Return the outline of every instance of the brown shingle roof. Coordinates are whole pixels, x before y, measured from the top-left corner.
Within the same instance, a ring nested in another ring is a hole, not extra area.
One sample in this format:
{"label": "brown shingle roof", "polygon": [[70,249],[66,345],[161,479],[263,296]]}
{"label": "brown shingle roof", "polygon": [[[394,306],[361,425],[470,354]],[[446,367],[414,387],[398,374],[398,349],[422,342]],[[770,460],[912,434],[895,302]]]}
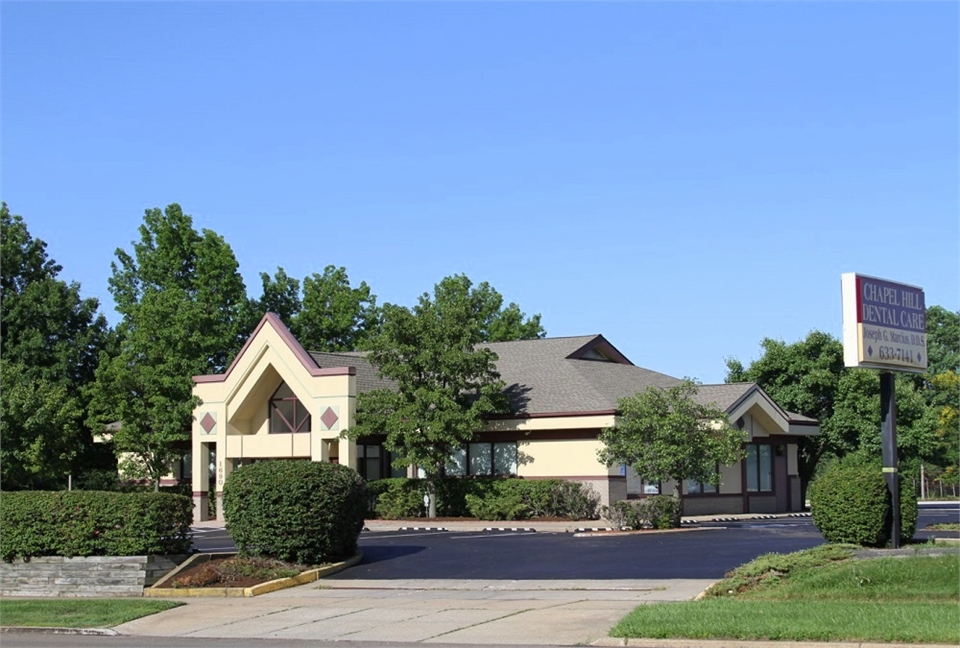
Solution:
{"label": "brown shingle roof", "polygon": [[527,415],[566,412],[608,412],[616,409],[618,398],[642,391],[651,386],[669,387],[681,382],[676,378],[629,364],[572,358],[567,357],[592,342],[603,344],[603,336],[581,336],[565,338],[551,338],[484,344],[498,355],[497,367],[514,400],[514,413]]}
{"label": "brown shingle roof", "polygon": [[310,351],[309,355],[317,363],[318,367],[323,368],[352,366],[356,368],[357,392],[371,391],[377,389],[396,389],[395,381],[380,377],[378,370],[365,357],[363,352],[334,353]]}
{"label": "brown shingle roof", "polygon": [[[650,387],[669,388],[680,383],[681,379],[633,365],[600,335],[592,335],[490,343],[482,345],[498,355],[497,367],[511,397],[513,415],[526,416],[565,413],[609,413],[615,411],[620,398],[633,395]],[[309,355],[322,368],[348,366],[356,367],[358,392],[382,388],[396,389],[396,382],[379,376],[378,370],[365,357],[365,352],[326,353],[310,351]],[[759,388],[754,382],[723,384],[700,385],[696,399],[699,403],[730,411],[746,396]],[[585,349],[596,345],[609,357],[613,350],[614,361],[579,359]],[[791,422],[817,423],[814,419],[788,412]]]}

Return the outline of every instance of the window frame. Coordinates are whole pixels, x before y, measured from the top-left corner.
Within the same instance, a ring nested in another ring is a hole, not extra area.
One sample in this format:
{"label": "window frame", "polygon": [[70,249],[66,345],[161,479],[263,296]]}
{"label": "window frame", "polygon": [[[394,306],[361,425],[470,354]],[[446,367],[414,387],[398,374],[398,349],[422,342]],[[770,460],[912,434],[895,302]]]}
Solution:
{"label": "window frame", "polygon": [[[465,472],[462,476],[471,477],[487,476],[500,477],[514,477],[518,475],[519,469],[519,450],[517,441],[481,441],[468,443],[465,447],[454,452],[463,453]],[[512,454],[511,472],[496,472],[498,452],[496,446],[509,446]],[[484,446],[483,457],[488,463],[481,468],[486,468],[485,472],[475,471],[474,467],[476,458],[472,449],[480,450],[479,446]],[[453,462],[448,461],[448,466]]]}
{"label": "window frame", "polygon": [[[281,382],[268,401],[268,434],[285,434],[308,433],[312,432],[312,417],[308,407],[303,404],[286,382]],[[290,422],[276,403],[293,403],[293,423]],[[290,391],[291,396],[284,396],[278,397],[277,394],[284,388]],[[286,430],[275,430],[275,420],[286,426]],[[297,414],[301,411],[306,414],[304,418],[300,418]]]}
{"label": "window frame", "polygon": [[686,479],[686,494],[691,495],[716,495],[720,493],[720,480],[721,472],[719,462],[715,466],[715,474],[717,477],[717,484],[708,481],[704,482],[698,480]]}
{"label": "window frame", "polygon": [[[743,460],[745,476],[744,483],[744,490],[748,493],[766,494],[775,492],[774,468],[775,444],[769,443],[752,442],[745,445],[745,455]],[[762,473],[763,461],[761,448],[767,448],[767,488],[764,488],[763,471]],[[751,478],[755,480],[756,487],[751,487]]]}

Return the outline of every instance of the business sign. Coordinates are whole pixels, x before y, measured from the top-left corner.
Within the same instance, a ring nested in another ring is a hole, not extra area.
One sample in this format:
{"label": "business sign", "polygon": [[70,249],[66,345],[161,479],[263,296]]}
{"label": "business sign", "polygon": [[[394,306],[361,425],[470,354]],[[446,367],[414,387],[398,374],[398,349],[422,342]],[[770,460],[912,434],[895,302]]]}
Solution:
{"label": "business sign", "polygon": [[846,273],[841,276],[844,358],[846,367],[862,367],[922,373],[927,369],[925,296],[922,288],[853,273]]}

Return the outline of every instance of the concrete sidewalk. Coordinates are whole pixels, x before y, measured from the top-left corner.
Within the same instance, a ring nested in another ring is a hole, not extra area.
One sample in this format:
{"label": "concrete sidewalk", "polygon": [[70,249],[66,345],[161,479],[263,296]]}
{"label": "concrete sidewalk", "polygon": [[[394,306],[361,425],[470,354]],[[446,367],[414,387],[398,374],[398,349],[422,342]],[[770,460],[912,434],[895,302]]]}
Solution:
{"label": "concrete sidewalk", "polygon": [[558,645],[584,645],[607,637],[608,630],[637,605],[647,602],[690,600],[713,582],[708,580],[537,581],[445,580],[375,581],[365,580],[322,581],[253,598],[235,599],[183,599],[187,605],[117,626],[116,632],[127,635],[168,637],[265,638],[310,639],[391,642]]}
{"label": "concrete sidewalk", "polygon": [[680,639],[622,639],[607,637],[608,630],[635,607],[645,603],[690,600],[712,583],[706,580],[612,581],[469,581],[425,580],[391,581],[341,580],[315,583],[254,598],[240,599],[187,599],[187,605],[117,626],[119,635],[180,638],[186,646],[191,638],[256,639],[289,639],[364,642],[374,645],[398,642],[440,644],[580,646],[638,646],[642,648],[947,648],[925,644],[887,644],[852,642],[831,643]]}

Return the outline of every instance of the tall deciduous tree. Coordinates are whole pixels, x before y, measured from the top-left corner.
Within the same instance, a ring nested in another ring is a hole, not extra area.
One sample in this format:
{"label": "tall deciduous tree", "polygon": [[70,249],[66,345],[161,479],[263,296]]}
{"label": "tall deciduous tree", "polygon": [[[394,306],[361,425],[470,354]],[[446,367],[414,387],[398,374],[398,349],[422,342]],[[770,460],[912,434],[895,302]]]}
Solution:
{"label": "tall deciduous tree", "polygon": [[262,291],[261,296],[254,305],[255,316],[259,319],[267,312],[275,313],[289,328],[296,319],[302,308],[302,304],[300,296],[300,281],[287,275],[283,267],[279,267],[272,278],[268,273],[261,272]]}
{"label": "tall deciduous tree", "polygon": [[843,432],[835,431],[831,424],[840,386],[840,377],[844,372],[843,345],[830,334],[813,330],[805,339],[793,344],[788,344],[781,340],[766,338],[761,342],[762,355],[745,368],[739,360],[728,358],[726,382],[756,382],[778,405],[787,410],[817,419],[821,430],[821,435],[799,438],[798,469],[801,485],[801,501],[818,462],[825,453],[832,453],[840,442],[835,440]]}
{"label": "tall deciduous tree", "polygon": [[364,281],[356,288],[352,288],[345,268],[328,265],[322,274],[315,273],[304,279],[302,308],[290,324],[290,328],[305,348],[321,351],[350,351],[364,348],[379,329],[380,312],[376,304],[376,298]]}
{"label": "tall deciduous tree", "polygon": [[398,391],[378,390],[359,394],[356,425],[347,432],[351,438],[373,434],[386,434],[385,446],[397,457],[396,466],[416,465],[425,472],[430,496],[429,515],[435,518],[436,508],[433,485],[435,479],[444,474],[445,465],[454,452],[472,439],[482,426],[485,416],[506,411],[507,404],[503,391],[504,385],[495,366],[497,356],[490,350],[476,347],[483,339],[488,294],[472,287],[472,283],[464,276],[447,277],[436,285],[433,296],[424,293],[413,308],[386,304],[384,308],[382,333],[372,341],[369,358],[382,375],[397,381]]}
{"label": "tall deciduous tree", "polygon": [[117,452],[127,458],[124,467],[128,475],[150,478],[156,489],[189,438],[194,401],[191,376],[223,371],[241,345],[249,320],[247,296],[234,254],[224,239],[211,230],[195,231],[191,217],[183,213],[179,205],[171,204],[165,210],[147,209],[132,254],[118,248],[109,284],[119,313],[124,317],[118,326],[120,341],[117,355],[102,355],[97,371],[96,410],[89,422],[100,427],[117,420],[121,423],[113,438]]}
{"label": "tall deciduous tree", "polygon": [[937,305],[928,308],[926,312],[926,320],[928,367],[927,375],[934,376],[949,372],[960,372],[960,311],[950,311]]}
{"label": "tall deciduous tree", "polygon": [[[479,303],[480,322],[480,334],[484,342],[496,342],[542,338],[547,334],[541,323],[541,317],[538,313],[529,318],[521,310],[518,304],[512,302],[503,308],[503,296],[494,288],[486,282],[481,282],[475,289]],[[453,278],[459,281],[467,280],[464,274]]]}
{"label": "tall deciduous tree", "polygon": [[619,399],[615,425],[602,431],[599,437],[604,446],[598,451],[598,459],[609,466],[620,464],[629,465],[646,480],[655,481],[673,480],[676,496],[682,501],[682,484],[686,479],[719,484],[718,465],[730,465],[743,458],[744,433],[730,425],[727,414],[718,408],[695,402],[699,387],[693,380],[686,379],[674,387],[666,389],[652,387],[633,396]]}
{"label": "tall deciduous tree", "polygon": [[106,319],[98,313],[98,301],[94,298],[81,298],[79,284],[66,282],[58,278],[62,268],[47,256],[46,243],[31,236],[22,217],[11,214],[6,203],[0,203],[0,363],[2,381],[0,466],[4,490],[65,487],[67,475],[79,469],[78,461],[89,453],[93,439],[82,423],[87,403],[85,388],[92,381],[98,354],[107,337]]}
{"label": "tall deciduous tree", "polygon": [[[761,343],[763,354],[746,368],[736,359],[728,359],[727,382],[756,381],[782,408],[818,419],[821,431],[820,436],[800,438],[799,473],[804,494],[820,459],[829,456],[842,457],[849,454],[862,453],[879,456],[881,447],[879,383],[876,371],[845,368],[841,341],[826,333],[814,330],[803,340],[790,345],[780,340],[764,339]],[[933,375],[938,371],[945,371],[960,358],[960,340],[950,339],[958,327],[952,313],[934,305],[927,312],[930,370],[924,377],[898,373],[896,383],[898,451],[901,461],[908,466],[936,458],[939,452],[938,430],[943,398],[956,399],[956,393],[947,394],[938,387]]]}

